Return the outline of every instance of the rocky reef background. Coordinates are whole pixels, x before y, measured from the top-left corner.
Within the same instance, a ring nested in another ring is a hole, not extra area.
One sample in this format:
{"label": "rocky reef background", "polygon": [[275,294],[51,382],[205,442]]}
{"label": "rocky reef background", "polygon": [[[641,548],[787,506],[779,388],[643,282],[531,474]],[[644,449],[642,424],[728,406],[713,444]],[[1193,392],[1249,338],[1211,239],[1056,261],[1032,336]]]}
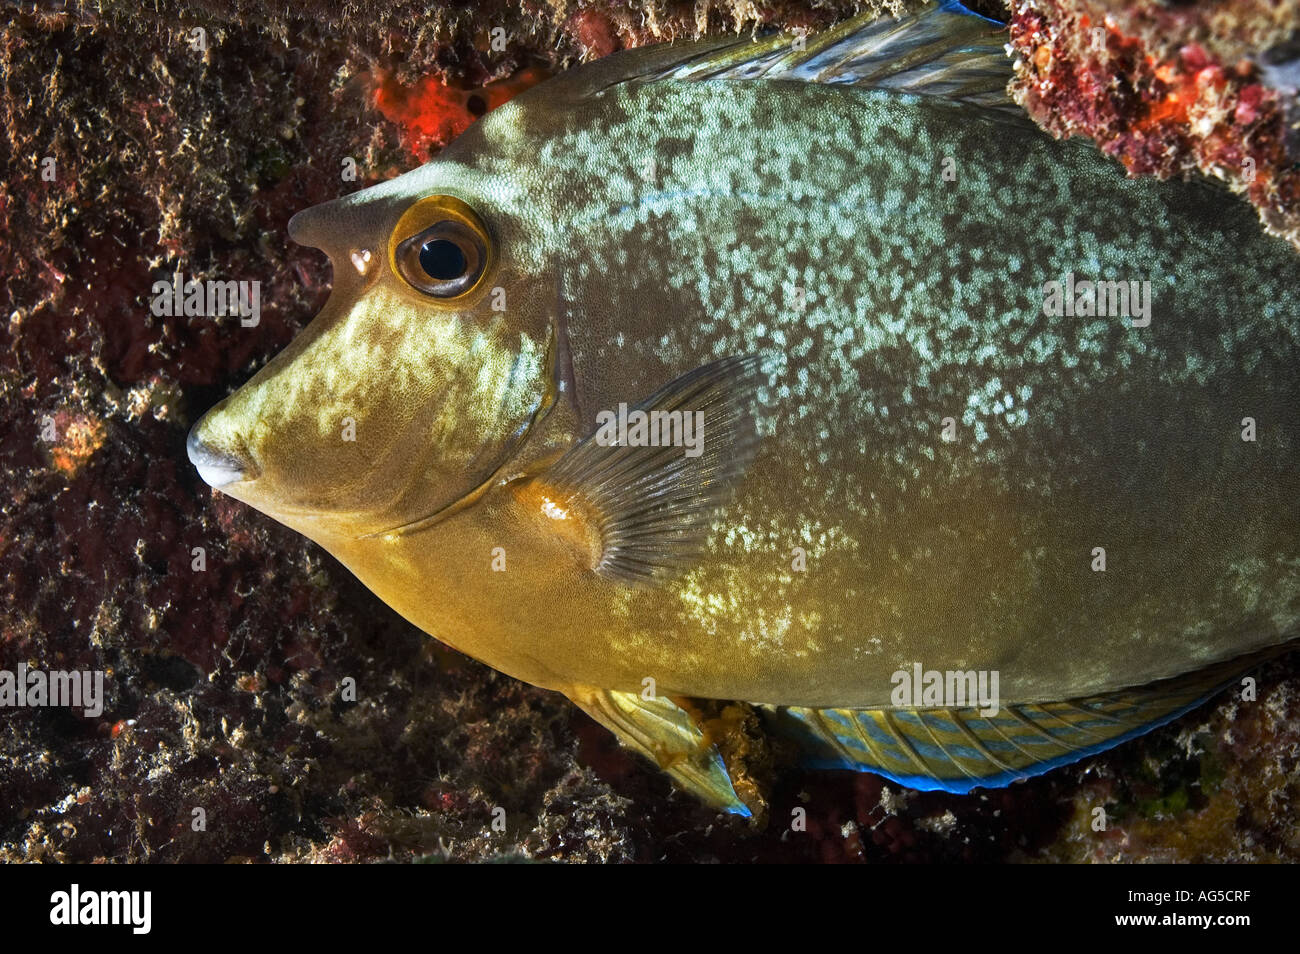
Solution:
{"label": "rocky reef background", "polygon": [[[1222,699],[1133,744],[1006,790],[968,797],[910,793],[868,774],[781,772],[772,787],[767,827],[707,812],[557,695],[522,685],[442,646],[405,623],[312,543],[204,486],[185,458],[187,425],[280,350],[323,304],[331,279],[323,254],[289,244],[284,226],[293,212],[413,168],[486,110],[550,73],[630,45],[773,26],[822,28],[855,11],[854,3],[624,0],[451,3],[376,0],[288,5],[158,0],[154,3],[5,3],[0,36],[0,274],[0,668],[106,669],[107,708],[97,720],[57,708],[0,710],[0,859],[15,861],[369,861],[378,860],[769,861],[1300,860],[1300,663],[1295,652],[1259,670],[1257,702]],[[1213,174],[1255,204],[1268,228],[1296,242],[1300,212],[1292,63],[1298,2],[986,1],[977,8],[1010,22],[1018,101],[1052,133],[1089,135],[1117,159],[1116,175]],[[187,277],[262,281],[262,321],[246,329],[235,319],[153,317],[150,286],[180,270]],[[790,830],[793,808],[806,809],[807,831]],[[1093,831],[1093,809],[1105,808],[1108,829]],[[356,160],[356,181],[340,176],[344,159]],[[355,703],[339,691],[349,676],[358,687]],[[194,808],[204,808],[207,830],[194,831]]]}

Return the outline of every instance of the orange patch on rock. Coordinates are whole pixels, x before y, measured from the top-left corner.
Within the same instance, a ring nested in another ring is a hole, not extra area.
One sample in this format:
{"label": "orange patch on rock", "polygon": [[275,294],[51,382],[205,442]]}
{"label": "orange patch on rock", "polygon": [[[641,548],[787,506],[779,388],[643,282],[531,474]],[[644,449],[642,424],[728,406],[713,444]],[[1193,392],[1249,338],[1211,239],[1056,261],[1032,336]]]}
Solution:
{"label": "orange patch on rock", "polygon": [[381,72],[375,76],[374,104],[385,118],[401,127],[404,144],[416,158],[426,159],[430,152],[444,147],[467,129],[478,116],[494,109],[545,78],[546,72],[529,66],[513,76],[474,90],[457,89],[432,76],[423,77],[411,86],[402,86],[391,73]]}
{"label": "orange patch on rock", "polygon": [[90,458],[103,445],[106,430],[102,421],[83,413],[73,413],[63,412],[55,416],[55,427],[59,440],[50,447],[51,463],[68,478],[75,476]]}

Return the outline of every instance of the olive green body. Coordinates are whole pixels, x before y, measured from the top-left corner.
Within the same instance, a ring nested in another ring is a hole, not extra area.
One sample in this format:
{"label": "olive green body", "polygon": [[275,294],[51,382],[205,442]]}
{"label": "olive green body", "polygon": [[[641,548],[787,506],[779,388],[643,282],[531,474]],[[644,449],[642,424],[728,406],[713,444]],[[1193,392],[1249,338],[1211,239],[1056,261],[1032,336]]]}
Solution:
{"label": "olive green body", "polygon": [[[787,82],[632,84],[570,101],[542,87],[486,119],[443,158],[519,184],[520,204],[487,211],[488,222],[517,215],[532,238],[530,284],[512,294],[553,301],[572,362],[570,400],[577,429],[548,438],[558,442],[590,432],[596,411],[639,400],[667,382],[721,356],[761,352],[775,356],[773,385],[762,395],[762,450],[714,530],[706,557],[685,577],[646,587],[605,579],[504,484],[453,517],[397,540],[324,541],[378,593],[424,630],[509,673],[542,685],[637,689],[651,676],[661,692],[813,706],[886,705],[897,669],[998,669],[1007,702],[1070,698],[1184,672],[1295,636],[1300,625],[1300,316],[1300,262],[1284,243],[1265,237],[1242,205],[1203,186],[1123,180],[1111,160],[1023,125],[931,100]],[[1044,284],[1076,278],[1151,281],[1152,321],[1044,315]],[[492,569],[492,548],[504,548],[505,571]],[[1256,421],[1256,440],[1243,440],[1244,418]]]}
{"label": "olive green body", "polygon": [[[484,292],[448,319],[384,272],[338,282],[326,312],[304,337],[333,342],[315,360],[293,366],[303,347],[249,384],[250,393],[282,393],[281,381],[356,376],[358,401],[391,408],[431,400],[418,355],[375,362],[356,341],[419,340],[421,321],[492,330],[473,377],[436,389],[444,420],[404,416],[399,446],[340,448],[327,426],[295,435],[295,482],[308,482],[314,459],[347,452],[350,487],[373,482],[386,507],[320,510],[248,484],[228,489],[323,544],[382,598],[426,632],[507,673],[544,687],[638,690],[652,677],[659,693],[821,707],[887,706],[897,670],[997,669],[1003,704],[1071,698],[1187,672],[1300,634],[1300,260],[1232,198],[1193,184],[1131,181],[1091,147],[1054,141],[1031,126],[945,102],[859,88],[772,81],[618,83],[618,57],[542,85],[487,116],[427,167],[308,214],[298,237],[329,250],[341,275],[351,246],[379,247],[409,202],[441,190],[472,204],[494,234],[500,257],[486,285],[504,290],[504,311]],[[593,431],[596,413],[634,403],[704,363],[753,352],[769,356],[770,384],[759,393],[760,451],[715,522],[705,554],[681,577],[636,586],[593,571],[593,527],[548,516],[522,487],[556,454]],[[1075,279],[1150,281],[1151,321],[1045,315],[1045,282]],[[258,435],[283,435],[297,410],[235,395],[229,424],[260,458]],[[323,384],[310,397],[322,418],[341,417]],[[487,372],[527,355],[507,386]],[[460,481],[447,460],[475,462]],[[367,452],[387,462],[383,474],[367,469]]]}

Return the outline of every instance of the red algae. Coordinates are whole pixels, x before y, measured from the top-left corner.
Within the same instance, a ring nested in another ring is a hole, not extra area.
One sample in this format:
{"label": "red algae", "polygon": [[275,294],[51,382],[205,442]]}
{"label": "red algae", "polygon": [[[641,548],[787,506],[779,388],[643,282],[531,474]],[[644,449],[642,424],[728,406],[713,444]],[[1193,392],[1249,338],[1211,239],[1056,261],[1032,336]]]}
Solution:
{"label": "red algae", "polygon": [[412,85],[402,85],[392,72],[381,72],[373,78],[375,106],[386,119],[400,127],[403,143],[415,158],[423,159],[445,146],[468,128],[478,116],[494,109],[526,89],[547,78],[547,72],[535,67],[528,67],[513,75],[473,90],[457,89],[436,76],[422,77]]}

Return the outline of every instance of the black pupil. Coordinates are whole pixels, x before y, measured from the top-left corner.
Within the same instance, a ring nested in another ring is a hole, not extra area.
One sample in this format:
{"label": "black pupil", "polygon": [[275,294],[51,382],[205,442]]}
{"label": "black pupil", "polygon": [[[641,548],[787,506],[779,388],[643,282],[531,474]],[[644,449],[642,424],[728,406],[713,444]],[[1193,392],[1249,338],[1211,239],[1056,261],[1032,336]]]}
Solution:
{"label": "black pupil", "polygon": [[425,243],[420,251],[419,258],[421,267],[431,278],[442,281],[459,278],[466,272],[466,255],[456,243],[445,239],[438,239]]}

